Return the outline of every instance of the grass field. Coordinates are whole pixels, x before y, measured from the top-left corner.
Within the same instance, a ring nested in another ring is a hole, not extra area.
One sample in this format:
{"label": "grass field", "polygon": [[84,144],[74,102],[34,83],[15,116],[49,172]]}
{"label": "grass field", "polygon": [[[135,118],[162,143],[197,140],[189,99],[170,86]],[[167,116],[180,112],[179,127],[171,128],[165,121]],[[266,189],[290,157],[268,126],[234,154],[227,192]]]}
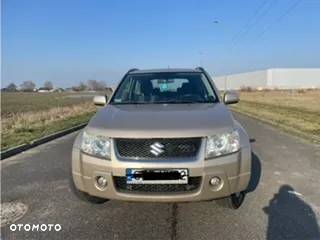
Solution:
{"label": "grass field", "polygon": [[[1,146],[2,151],[11,147],[30,142],[36,139],[50,134],[88,121],[97,109],[92,102],[92,96],[102,93],[2,93],[1,96],[2,137]],[[232,107],[233,110],[272,124],[315,143],[320,143],[320,90],[315,90],[303,91],[264,91],[240,92],[240,102]]]}
{"label": "grass field", "polygon": [[279,91],[264,91],[240,92],[240,102],[232,107],[233,110],[275,125],[286,131],[294,134],[316,143],[320,143],[320,90],[308,90],[286,91]]}
{"label": "grass field", "polygon": [[94,92],[66,93],[7,93],[3,92],[5,93],[1,93],[1,116],[5,117],[9,116],[13,114],[25,112],[37,112],[42,110],[46,110],[55,107],[63,107],[75,105],[87,102],[92,100],[92,98],[95,94]]}
{"label": "grass field", "polygon": [[1,133],[2,137],[1,146],[2,151],[11,147],[30,142],[39,138],[53,133],[88,121],[97,109],[93,104],[92,100],[93,96],[99,93],[84,93],[79,93],[1,93],[1,107],[2,129]]}

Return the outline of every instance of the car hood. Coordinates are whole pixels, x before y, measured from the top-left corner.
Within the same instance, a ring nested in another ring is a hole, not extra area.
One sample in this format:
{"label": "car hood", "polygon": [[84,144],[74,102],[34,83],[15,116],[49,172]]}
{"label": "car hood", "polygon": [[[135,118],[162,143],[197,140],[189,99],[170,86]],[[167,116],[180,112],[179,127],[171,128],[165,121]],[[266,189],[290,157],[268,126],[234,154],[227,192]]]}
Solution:
{"label": "car hood", "polygon": [[125,105],[109,105],[99,110],[86,127],[86,131],[93,134],[106,136],[114,138],[157,138],[180,137],[198,137],[207,136],[232,130],[234,126],[234,121],[232,115],[223,103],[216,103],[214,104],[147,104]]}

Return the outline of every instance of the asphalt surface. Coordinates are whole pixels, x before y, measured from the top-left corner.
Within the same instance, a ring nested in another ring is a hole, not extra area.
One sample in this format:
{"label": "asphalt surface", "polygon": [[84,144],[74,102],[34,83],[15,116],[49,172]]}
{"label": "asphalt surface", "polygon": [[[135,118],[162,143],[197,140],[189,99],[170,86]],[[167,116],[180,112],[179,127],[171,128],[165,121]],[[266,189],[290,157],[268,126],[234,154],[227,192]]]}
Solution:
{"label": "asphalt surface", "polygon": [[252,142],[254,162],[253,160],[254,173],[245,202],[239,210],[224,209],[214,202],[204,202],[175,204],[159,203],[132,203],[116,201],[110,201],[101,205],[92,205],[79,201],[71,192],[68,184],[71,148],[76,133],[69,135],[5,160],[1,162],[2,168],[1,189],[2,203],[23,203],[27,208],[24,216],[14,223],[33,224],[60,224],[62,228],[60,232],[10,231],[9,225],[2,227],[2,239],[159,239],[320,239],[320,147],[307,143],[283,133],[267,125],[240,115],[235,116],[248,131]]}

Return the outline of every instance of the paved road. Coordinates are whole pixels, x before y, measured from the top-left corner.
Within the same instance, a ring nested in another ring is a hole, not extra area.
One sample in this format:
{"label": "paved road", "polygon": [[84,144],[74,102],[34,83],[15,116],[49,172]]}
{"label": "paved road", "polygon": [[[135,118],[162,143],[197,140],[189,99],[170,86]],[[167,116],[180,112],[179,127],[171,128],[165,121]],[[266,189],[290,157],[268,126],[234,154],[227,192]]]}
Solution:
{"label": "paved road", "polygon": [[72,194],[68,187],[68,177],[70,157],[70,151],[75,134],[70,135],[60,139],[33,149],[12,158],[2,161],[2,202],[21,202],[28,207],[26,214],[15,223],[41,224],[46,223],[61,224],[62,228],[61,232],[10,232],[8,225],[2,228],[2,239],[9,239],[149,239],[300,239],[320,239],[320,147],[305,143],[257,121],[237,115],[237,119],[245,126],[252,140],[255,174],[251,184],[251,190],[256,189],[247,195],[246,201],[240,209],[235,211],[221,208],[213,202],[186,203],[180,204],[131,203],[115,201],[110,201],[102,205],[92,205],[78,201]]}

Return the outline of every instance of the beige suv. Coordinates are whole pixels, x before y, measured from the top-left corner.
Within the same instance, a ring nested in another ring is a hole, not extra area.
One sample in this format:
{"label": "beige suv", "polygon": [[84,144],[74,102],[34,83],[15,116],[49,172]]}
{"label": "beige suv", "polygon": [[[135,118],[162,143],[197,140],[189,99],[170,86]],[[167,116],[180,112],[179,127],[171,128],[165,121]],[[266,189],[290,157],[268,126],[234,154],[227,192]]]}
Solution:
{"label": "beige suv", "polygon": [[124,76],[108,103],[105,96],[96,96],[93,102],[97,105],[103,106],[79,134],[74,143],[72,154],[72,187],[77,196],[94,203],[100,203],[110,199],[130,201],[174,202],[181,202],[222,199],[223,204],[236,209],[242,204],[251,174],[251,149],[248,136],[244,129],[233,117],[226,105],[240,101],[235,92],[227,92],[221,101],[218,91],[206,71],[202,68],[195,69],[168,69],[144,70],[132,69]]}

